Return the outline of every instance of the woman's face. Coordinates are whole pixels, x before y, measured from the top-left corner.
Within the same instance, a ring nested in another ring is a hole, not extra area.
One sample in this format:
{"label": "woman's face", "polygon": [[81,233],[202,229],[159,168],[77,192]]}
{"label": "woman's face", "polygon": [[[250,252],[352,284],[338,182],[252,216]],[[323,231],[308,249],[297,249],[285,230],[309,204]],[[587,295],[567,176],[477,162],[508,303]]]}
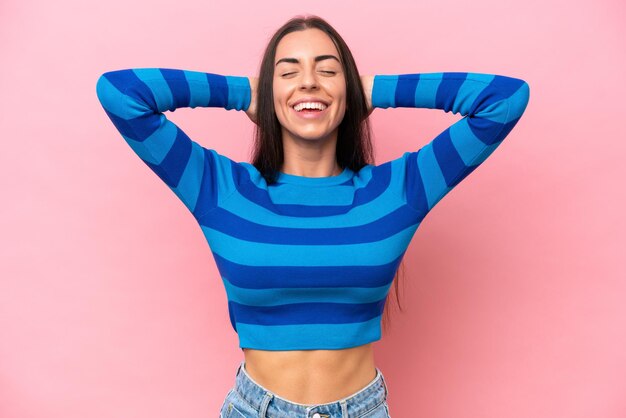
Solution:
{"label": "woman's face", "polygon": [[[320,29],[307,29],[289,33],[282,38],[277,47],[274,63],[273,94],[275,111],[282,128],[283,139],[287,137],[303,140],[324,140],[336,137],[337,129],[345,114],[346,98],[346,82],[338,51],[330,37]],[[298,102],[312,103],[313,109],[301,108]]]}

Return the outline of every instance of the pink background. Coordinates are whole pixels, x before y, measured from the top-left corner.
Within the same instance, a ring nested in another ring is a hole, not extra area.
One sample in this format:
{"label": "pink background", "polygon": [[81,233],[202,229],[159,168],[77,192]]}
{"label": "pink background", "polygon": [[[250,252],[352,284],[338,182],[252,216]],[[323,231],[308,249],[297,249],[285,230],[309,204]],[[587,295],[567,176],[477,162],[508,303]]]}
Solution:
{"label": "pink background", "polygon": [[[9,418],[216,417],[243,355],[229,323],[225,292],[202,232],[182,203],[132,152],[106,116],[94,92],[97,79],[104,71],[137,67],[168,67],[235,75],[256,74],[265,44],[274,30],[297,13],[319,14],[335,26],[348,42],[363,74],[456,71],[484,72],[519,77],[530,83],[530,103],[520,122],[489,160],[439,203],[417,232],[404,259],[403,312],[394,311],[392,330],[376,343],[376,363],[388,380],[391,415],[395,417],[611,418],[626,417],[626,276],[624,266],[624,219],[625,139],[624,127],[626,8],[624,1],[393,1],[273,2],[223,1],[12,1],[0,5],[0,114],[3,148],[0,158],[2,188],[0,266],[0,416]],[[423,145],[460,117],[437,110],[396,109],[373,112],[377,165]],[[167,115],[197,141],[238,161],[248,161],[253,127],[243,112],[214,109],[182,109]]]}

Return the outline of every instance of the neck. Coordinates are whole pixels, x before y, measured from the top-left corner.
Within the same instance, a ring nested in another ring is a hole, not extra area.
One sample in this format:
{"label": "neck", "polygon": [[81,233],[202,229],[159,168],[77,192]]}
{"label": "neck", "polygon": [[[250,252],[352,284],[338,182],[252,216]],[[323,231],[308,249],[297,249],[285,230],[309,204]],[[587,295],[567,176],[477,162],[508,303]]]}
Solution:
{"label": "neck", "polygon": [[337,132],[335,131],[326,137],[321,139],[313,139],[297,138],[285,132],[283,134],[283,140],[284,160],[280,171],[287,174],[309,177],[324,177],[335,176],[341,173],[343,169],[338,164],[336,158],[336,152]]}

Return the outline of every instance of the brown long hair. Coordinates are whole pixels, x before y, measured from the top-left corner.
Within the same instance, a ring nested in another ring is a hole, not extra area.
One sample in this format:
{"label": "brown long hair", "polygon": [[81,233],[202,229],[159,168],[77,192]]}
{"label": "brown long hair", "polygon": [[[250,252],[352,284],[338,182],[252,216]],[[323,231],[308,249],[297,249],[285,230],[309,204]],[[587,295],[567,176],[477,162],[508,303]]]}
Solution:
{"label": "brown long hair", "polygon": [[[346,111],[343,119],[339,126],[336,148],[336,157],[338,165],[342,168],[348,167],[356,173],[365,165],[374,163],[374,155],[371,140],[372,134],[369,122],[366,98],[356,63],[350,50],[341,36],[327,21],[315,15],[293,17],[276,31],[267,45],[261,62],[256,95],[256,122],[252,155],[252,163],[260,172],[268,184],[274,184],[284,160],[281,126],[275,112],[273,101],[273,89],[274,63],[277,46],[282,38],[289,33],[314,28],[321,30],[329,36],[338,50],[346,79]],[[397,305],[401,309],[398,286],[400,268],[399,268],[394,279]],[[389,321],[389,306],[386,302],[383,317],[383,329],[387,330]],[[400,266],[404,270],[403,261]]]}

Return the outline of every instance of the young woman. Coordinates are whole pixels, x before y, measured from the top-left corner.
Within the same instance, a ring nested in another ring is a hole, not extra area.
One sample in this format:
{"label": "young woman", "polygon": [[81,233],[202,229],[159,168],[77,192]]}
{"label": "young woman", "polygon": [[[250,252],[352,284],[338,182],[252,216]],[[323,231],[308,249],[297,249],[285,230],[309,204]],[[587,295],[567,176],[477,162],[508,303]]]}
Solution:
{"label": "young woman", "polygon": [[[422,219],[446,194],[481,164],[498,146],[516,124],[527,106],[530,88],[524,80],[498,75],[458,72],[360,76],[352,54],[340,35],[324,20],[316,16],[292,19],[276,31],[266,49],[258,78],[162,68],[127,69],[104,73],[97,82],[97,95],[108,116],[136,154],[156,173],[184,203],[202,228],[222,278],[227,293],[230,319],[246,359],[238,366],[234,386],[227,395],[220,412],[220,418],[241,417],[388,417],[387,388],[382,372],[374,365],[372,343],[381,338],[381,323],[387,296],[402,257]],[[374,108],[437,108],[464,116],[426,145],[380,165],[373,165],[368,118]],[[190,139],[183,130],[165,117],[164,111],[196,106],[243,110],[256,125],[253,163],[237,162]]]}

